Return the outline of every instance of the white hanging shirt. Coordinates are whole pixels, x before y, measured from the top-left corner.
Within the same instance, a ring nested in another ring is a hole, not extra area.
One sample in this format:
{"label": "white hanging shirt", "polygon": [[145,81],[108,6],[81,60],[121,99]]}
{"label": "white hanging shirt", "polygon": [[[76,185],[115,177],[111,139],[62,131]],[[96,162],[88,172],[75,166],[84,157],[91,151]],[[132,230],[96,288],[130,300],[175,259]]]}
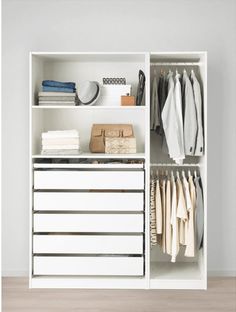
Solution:
{"label": "white hanging shirt", "polygon": [[192,155],[192,157],[195,153],[195,151],[197,132],[197,122],[196,109],[194,99],[193,90],[192,85],[185,69],[183,72],[183,101],[185,109],[184,112],[184,137],[185,155]]}
{"label": "white hanging shirt", "polygon": [[191,76],[193,88],[194,100],[196,109],[197,121],[197,130],[198,128],[196,139],[196,143],[194,155],[197,156],[202,156],[203,154],[204,143],[203,134],[202,112],[202,101],[201,90],[200,85],[197,79],[193,70],[191,72]]}
{"label": "white hanging shirt", "polygon": [[163,124],[164,131],[170,157],[175,160],[176,160],[176,163],[181,164],[184,157],[182,147],[180,143],[181,141],[181,130],[177,119],[177,115],[175,95],[175,89],[173,77],[173,73],[169,72],[167,76],[168,84],[168,95],[161,115]]}
{"label": "white hanging shirt", "polygon": [[185,157],[184,146],[184,142],[183,123],[183,119],[182,104],[182,100],[181,85],[179,80],[180,76],[181,75],[177,73],[175,77],[175,83],[174,94],[176,109],[176,115],[178,134],[178,141],[180,152],[180,157],[174,159],[178,164],[182,164]]}

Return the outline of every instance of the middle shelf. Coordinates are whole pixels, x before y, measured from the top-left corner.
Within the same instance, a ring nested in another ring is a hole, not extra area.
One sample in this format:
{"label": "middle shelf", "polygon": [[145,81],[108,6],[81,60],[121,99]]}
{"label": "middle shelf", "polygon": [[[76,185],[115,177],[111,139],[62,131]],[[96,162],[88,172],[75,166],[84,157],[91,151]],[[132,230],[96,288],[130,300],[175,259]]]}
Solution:
{"label": "middle shelf", "polygon": [[62,105],[58,106],[54,105],[49,105],[45,106],[33,105],[32,108],[35,109],[66,109],[85,110],[146,110],[147,108],[148,107],[143,105],[141,106],[101,106],[103,105],[97,106],[75,105],[74,106]]}

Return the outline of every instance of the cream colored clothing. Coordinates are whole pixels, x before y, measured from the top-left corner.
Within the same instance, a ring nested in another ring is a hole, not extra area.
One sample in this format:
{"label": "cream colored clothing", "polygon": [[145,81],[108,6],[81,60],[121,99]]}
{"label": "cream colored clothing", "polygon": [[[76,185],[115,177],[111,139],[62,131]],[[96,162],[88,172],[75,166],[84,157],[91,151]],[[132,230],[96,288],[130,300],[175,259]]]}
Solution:
{"label": "cream colored clothing", "polygon": [[172,237],[171,262],[176,262],[176,258],[178,254],[179,250],[179,224],[177,216],[177,196],[176,183],[173,175],[172,174],[171,181],[171,194],[172,198],[171,205],[171,217],[172,233]]}
{"label": "cream colored clothing", "polygon": [[190,174],[189,178],[189,182],[190,194],[192,205],[191,209],[189,211],[189,219],[187,223],[187,230],[186,243],[185,256],[188,257],[194,257],[195,255],[195,218],[196,198],[196,191],[192,176]]}
{"label": "cream colored clothing", "polygon": [[192,203],[190,193],[190,188],[189,183],[186,178],[184,173],[183,172],[182,179],[183,183],[183,187],[185,199],[187,211],[191,210],[192,208]]}
{"label": "cream colored clothing", "polygon": [[187,210],[184,194],[183,187],[179,177],[177,177],[177,182],[176,180],[177,186],[177,216],[179,219],[179,235],[180,243],[183,245],[185,245],[185,223],[187,220],[188,219]]}
{"label": "cream colored clothing", "polygon": [[165,224],[166,224],[165,228],[166,234],[165,232],[166,248],[166,253],[170,255],[171,255],[171,240],[172,236],[171,219],[171,188],[170,181],[171,180],[167,179],[166,184],[166,215]]}
{"label": "cream colored clothing", "polygon": [[156,219],[155,202],[155,182],[154,178],[151,178],[150,187],[150,211],[150,228],[151,242],[151,246],[155,246],[157,243],[156,226]]}
{"label": "cream colored clothing", "polygon": [[192,208],[192,203],[190,195],[190,192],[189,183],[186,178],[184,172],[182,172],[182,183],[184,192],[185,200],[187,211],[187,221],[185,221],[184,226],[184,231],[185,243],[186,245],[186,241],[188,234],[188,230],[189,212]]}
{"label": "cream colored clothing", "polygon": [[162,207],[162,249],[163,253],[166,253],[166,226],[165,222],[166,216],[166,183],[165,179],[162,179],[161,184],[161,189]]}
{"label": "cream colored clothing", "polygon": [[186,221],[188,216],[187,215],[187,208],[186,204],[185,199],[183,188],[180,178],[178,177],[176,181],[177,187],[177,199],[178,197],[177,204],[177,217],[182,220],[185,221]]}
{"label": "cream colored clothing", "polygon": [[161,192],[159,179],[157,179],[156,184],[156,198],[155,202],[156,208],[156,233],[158,234],[162,234],[162,205]]}

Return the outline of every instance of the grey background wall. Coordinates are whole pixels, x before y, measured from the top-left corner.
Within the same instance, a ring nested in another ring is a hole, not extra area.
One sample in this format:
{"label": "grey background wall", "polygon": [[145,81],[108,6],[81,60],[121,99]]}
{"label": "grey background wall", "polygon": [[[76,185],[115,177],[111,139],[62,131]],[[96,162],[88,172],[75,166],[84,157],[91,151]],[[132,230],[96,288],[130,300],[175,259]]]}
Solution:
{"label": "grey background wall", "polygon": [[236,220],[236,161],[236,150],[235,143],[236,125],[235,121],[236,109],[235,95],[236,77],[236,44],[235,40],[236,18],[236,1],[230,0],[99,0],[3,0],[3,31],[2,35],[3,41],[2,61],[3,69],[2,129],[3,135],[3,205],[2,218],[3,239],[2,243],[3,253],[3,275],[18,275],[27,274],[28,268],[28,164],[29,98],[28,93],[29,73],[28,56],[30,51],[200,51],[208,51],[209,64],[208,97],[209,104],[208,113],[209,170],[208,233],[209,272],[217,274],[233,274],[236,270],[235,224]]}

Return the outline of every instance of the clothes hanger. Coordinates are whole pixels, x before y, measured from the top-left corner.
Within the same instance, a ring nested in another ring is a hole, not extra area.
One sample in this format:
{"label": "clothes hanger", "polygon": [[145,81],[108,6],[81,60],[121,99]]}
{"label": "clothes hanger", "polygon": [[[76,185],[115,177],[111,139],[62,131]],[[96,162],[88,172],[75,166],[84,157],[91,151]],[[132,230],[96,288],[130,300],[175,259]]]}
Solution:
{"label": "clothes hanger", "polygon": [[179,171],[177,169],[176,173],[177,179],[180,179]]}
{"label": "clothes hanger", "polygon": [[151,177],[153,177],[153,170],[151,170]]}
{"label": "clothes hanger", "polygon": [[185,180],[186,176],[185,178],[185,173],[183,169],[182,172],[182,176]]}
{"label": "clothes hanger", "polygon": [[197,171],[198,170],[194,170],[194,177],[197,178],[198,178]]}
{"label": "clothes hanger", "polygon": [[191,172],[192,171],[188,170],[188,176],[189,178],[193,175],[191,175]]}
{"label": "clothes hanger", "polygon": [[159,175],[159,172],[157,168],[156,172],[156,176],[158,179]]}

